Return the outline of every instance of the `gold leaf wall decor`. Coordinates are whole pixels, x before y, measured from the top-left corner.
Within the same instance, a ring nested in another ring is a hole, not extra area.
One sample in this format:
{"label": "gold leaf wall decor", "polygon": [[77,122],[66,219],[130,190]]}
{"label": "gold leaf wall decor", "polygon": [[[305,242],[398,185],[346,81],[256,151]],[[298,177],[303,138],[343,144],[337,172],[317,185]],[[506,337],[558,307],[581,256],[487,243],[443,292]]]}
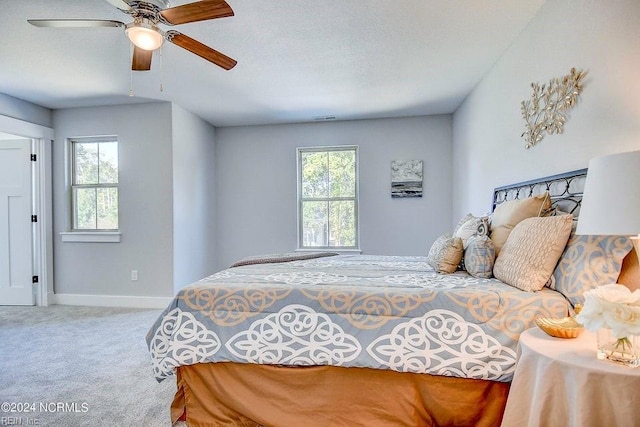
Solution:
{"label": "gold leaf wall decor", "polygon": [[575,106],[583,87],[582,82],[587,73],[583,71],[572,68],[569,74],[561,78],[553,78],[546,84],[531,83],[533,91],[530,100],[526,100],[521,103],[521,109],[522,115],[525,120],[525,130],[521,136],[525,138],[526,143],[525,148],[530,148],[542,140],[545,132],[549,134],[563,134],[564,125],[568,118],[568,111]]}

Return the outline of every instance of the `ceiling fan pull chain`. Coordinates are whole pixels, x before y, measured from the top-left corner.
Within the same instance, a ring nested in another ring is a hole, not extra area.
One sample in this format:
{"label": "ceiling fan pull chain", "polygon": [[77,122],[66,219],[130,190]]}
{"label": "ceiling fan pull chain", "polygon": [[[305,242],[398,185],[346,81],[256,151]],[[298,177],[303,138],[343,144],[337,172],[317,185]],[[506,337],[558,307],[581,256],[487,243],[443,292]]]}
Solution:
{"label": "ceiling fan pull chain", "polygon": [[[130,97],[134,97],[135,96],[133,88],[133,69],[130,68],[129,72],[130,74],[130,88],[129,95]],[[131,43],[129,43],[130,47],[130,55],[133,56],[133,44]]]}
{"label": "ceiling fan pull chain", "polygon": [[162,94],[163,90],[164,68],[163,51],[163,47],[161,47],[160,50],[160,91]]}

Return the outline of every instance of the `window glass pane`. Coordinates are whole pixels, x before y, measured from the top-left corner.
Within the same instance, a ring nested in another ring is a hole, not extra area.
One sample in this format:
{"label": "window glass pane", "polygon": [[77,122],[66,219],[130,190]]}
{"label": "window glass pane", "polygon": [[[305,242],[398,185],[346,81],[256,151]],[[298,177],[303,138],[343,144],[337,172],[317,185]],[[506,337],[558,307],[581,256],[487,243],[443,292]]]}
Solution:
{"label": "window glass pane", "polygon": [[118,229],[118,188],[97,188],[97,229],[108,230],[112,229],[113,230]]}
{"label": "window glass pane", "polygon": [[328,246],[328,202],[307,201],[302,203],[303,219],[303,234],[302,239],[304,247],[324,246]]}
{"label": "window glass pane", "polygon": [[329,159],[330,197],[355,197],[355,151],[351,150],[345,150],[341,151],[333,151],[328,153]]}
{"label": "window glass pane", "polygon": [[98,144],[94,143],[83,143],[73,142],[74,151],[74,164],[75,168],[74,175],[74,184],[94,184],[98,183]]}
{"label": "window glass pane", "polygon": [[75,220],[74,229],[96,229],[96,188],[74,188],[75,214],[74,216]]}
{"label": "window glass pane", "polygon": [[302,198],[309,198],[327,197],[329,194],[328,184],[329,186],[329,180],[328,157],[327,152],[301,152],[302,162]]}
{"label": "window glass pane", "polygon": [[355,201],[333,201],[329,203],[329,246],[344,247],[356,247]]}
{"label": "window glass pane", "polygon": [[99,143],[99,183],[104,184],[113,184],[118,183],[118,151],[117,142],[113,141],[114,142],[105,142]]}

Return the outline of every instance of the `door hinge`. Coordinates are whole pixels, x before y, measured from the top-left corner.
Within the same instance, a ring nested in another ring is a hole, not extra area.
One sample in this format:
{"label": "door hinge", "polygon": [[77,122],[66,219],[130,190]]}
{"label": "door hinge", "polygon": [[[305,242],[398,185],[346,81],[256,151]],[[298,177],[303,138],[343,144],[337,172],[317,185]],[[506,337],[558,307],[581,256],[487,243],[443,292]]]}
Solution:
{"label": "door hinge", "polygon": [[35,283],[39,283],[39,276],[35,275],[36,276],[32,276],[32,283],[35,284]]}
{"label": "door hinge", "polygon": [[31,222],[34,223],[38,222],[38,218],[37,215],[32,215],[31,218]]}
{"label": "door hinge", "polygon": [[31,161],[33,162],[37,161],[37,155],[35,154],[31,154]]}

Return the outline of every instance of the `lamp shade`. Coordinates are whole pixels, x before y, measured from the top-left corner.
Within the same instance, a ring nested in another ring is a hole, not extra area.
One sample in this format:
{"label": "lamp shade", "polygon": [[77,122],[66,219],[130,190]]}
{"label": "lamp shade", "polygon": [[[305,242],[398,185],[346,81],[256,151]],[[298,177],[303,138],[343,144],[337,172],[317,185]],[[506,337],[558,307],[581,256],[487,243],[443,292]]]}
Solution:
{"label": "lamp shade", "polygon": [[140,22],[136,22],[128,25],[125,31],[128,37],[133,44],[141,49],[151,51],[159,48],[163,43],[164,39],[156,27],[144,21]]}
{"label": "lamp shade", "polygon": [[633,151],[614,154],[595,158],[590,161],[583,195],[576,234],[589,235],[636,235],[640,233],[640,151]]}

